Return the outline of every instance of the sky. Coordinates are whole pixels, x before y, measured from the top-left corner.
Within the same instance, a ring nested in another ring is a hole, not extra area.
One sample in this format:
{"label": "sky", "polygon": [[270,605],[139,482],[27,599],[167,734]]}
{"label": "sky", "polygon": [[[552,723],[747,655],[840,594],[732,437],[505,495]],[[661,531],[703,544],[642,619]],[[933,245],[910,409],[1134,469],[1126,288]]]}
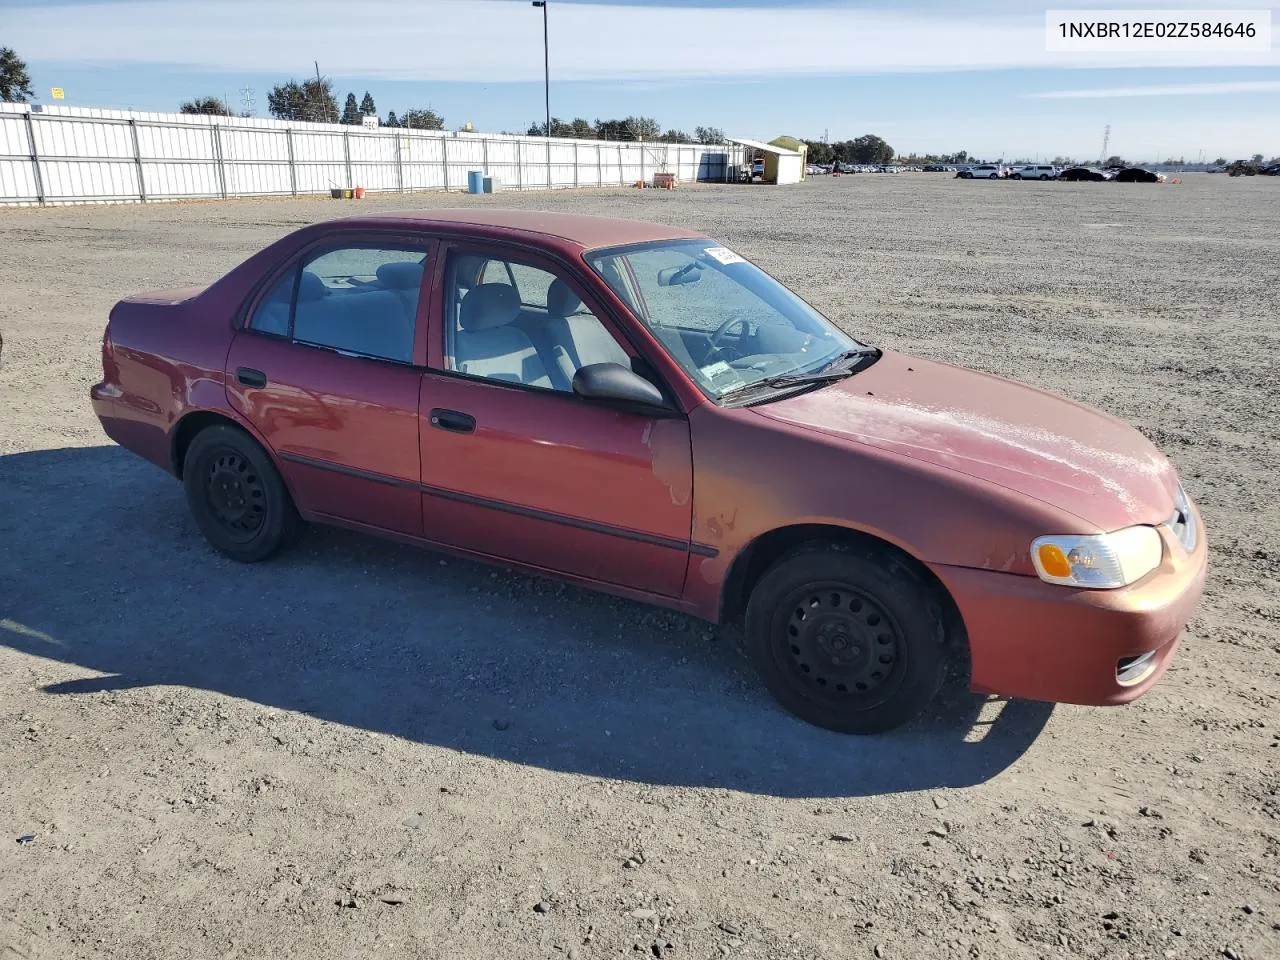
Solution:
{"label": "sky", "polygon": [[[1280,155],[1280,8],[1270,8],[1276,31],[1270,51],[1198,53],[1052,53],[1045,50],[1045,5],[1002,0],[549,0],[548,21],[552,114],[565,119],[653,115],[665,129],[717,126],[731,135],[770,139],[781,134],[836,141],[874,132],[903,153],[949,153],[961,150],[982,158],[1098,157],[1106,125],[1111,127],[1109,154],[1152,160]],[[371,93],[380,113],[431,106],[454,128],[468,121],[479,131],[522,131],[544,116],[543,12],[520,0],[0,0],[0,46],[11,46],[28,63],[38,101],[49,103],[51,87],[63,87],[69,105],[175,110],[182,99],[203,95],[225,96],[238,111],[246,88],[252,88],[254,113],[266,116],[266,93],[275,83],[314,74],[316,61],[339,95]],[[1241,9],[1247,3],[1179,0],[1126,4],[1118,0],[1071,0],[1054,6],[1080,8]]]}

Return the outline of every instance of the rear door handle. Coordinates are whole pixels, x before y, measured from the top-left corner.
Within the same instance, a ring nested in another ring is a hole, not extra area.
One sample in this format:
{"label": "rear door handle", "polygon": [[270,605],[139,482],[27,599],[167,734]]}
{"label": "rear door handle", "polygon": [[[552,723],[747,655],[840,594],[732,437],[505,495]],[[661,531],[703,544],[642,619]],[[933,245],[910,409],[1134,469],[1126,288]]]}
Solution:
{"label": "rear door handle", "polygon": [[477,424],[475,418],[462,412],[439,408],[430,410],[429,418],[430,424],[434,427],[452,432],[465,433],[473,433]]}
{"label": "rear door handle", "polygon": [[256,369],[245,367],[238,367],[236,373],[236,378],[239,383],[245,386],[257,388],[264,388],[267,384],[267,379],[264,373]]}

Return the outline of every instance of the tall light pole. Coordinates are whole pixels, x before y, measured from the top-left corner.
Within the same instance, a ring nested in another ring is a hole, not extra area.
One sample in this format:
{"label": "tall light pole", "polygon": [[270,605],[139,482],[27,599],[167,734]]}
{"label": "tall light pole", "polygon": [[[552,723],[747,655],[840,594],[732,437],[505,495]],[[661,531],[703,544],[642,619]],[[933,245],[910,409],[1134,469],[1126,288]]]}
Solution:
{"label": "tall light pole", "polygon": [[548,33],[547,10],[548,5],[547,0],[533,0],[532,6],[541,8],[543,13],[544,27],[544,68],[546,115],[546,127],[545,132],[547,137],[551,137],[551,119],[549,85],[549,46]]}

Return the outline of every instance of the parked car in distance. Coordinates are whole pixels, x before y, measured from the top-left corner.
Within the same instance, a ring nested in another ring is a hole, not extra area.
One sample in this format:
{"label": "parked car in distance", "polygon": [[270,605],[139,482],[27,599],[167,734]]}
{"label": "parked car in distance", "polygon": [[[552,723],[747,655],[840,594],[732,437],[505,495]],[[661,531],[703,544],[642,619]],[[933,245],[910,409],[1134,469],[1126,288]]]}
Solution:
{"label": "parked car in distance", "polygon": [[1103,181],[1109,179],[1103,172],[1085,167],[1074,167],[1061,171],[1056,179],[1064,181]]}
{"label": "parked car in distance", "polygon": [[1117,171],[1113,178],[1117,182],[1129,182],[1152,183],[1164,182],[1165,175],[1141,168],[1124,168]]}
{"label": "parked car in distance", "polygon": [[[1089,407],[993,376],[879,349],[848,335],[769,275],[727,247],[684,227],[539,212],[476,208],[368,214],[304,227],[270,245],[208,286],[126,297],[111,310],[102,341],[103,378],[90,395],[107,436],[181,479],[196,524],[213,547],[236,561],[263,561],[297,540],[305,522],[334,524],[554,577],[723,623],[742,624],[750,657],[774,697],[800,717],[839,732],[888,730],[915,715],[937,692],[949,659],[967,663],[974,690],[1054,701],[1115,705],[1141,696],[1167,669],[1206,578],[1203,524],[1170,463],[1137,429]],[[140,490],[136,510],[155,509]]]}
{"label": "parked car in distance", "polygon": [[1013,169],[1009,176],[1013,180],[1033,179],[1045,181],[1055,179],[1059,171],[1057,167],[1050,165],[1026,165]]}
{"label": "parked car in distance", "polygon": [[969,179],[973,178],[992,179],[1001,179],[1004,175],[1004,168],[997,164],[978,164],[963,168],[957,172],[957,177]]}

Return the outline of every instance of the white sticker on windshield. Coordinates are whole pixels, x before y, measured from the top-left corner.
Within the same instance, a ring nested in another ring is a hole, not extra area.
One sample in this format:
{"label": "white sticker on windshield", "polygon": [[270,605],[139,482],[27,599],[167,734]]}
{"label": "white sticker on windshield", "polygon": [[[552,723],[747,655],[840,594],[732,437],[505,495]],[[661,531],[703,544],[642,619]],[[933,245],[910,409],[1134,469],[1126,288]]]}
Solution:
{"label": "white sticker on windshield", "polygon": [[714,363],[700,368],[700,372],[709,380],[713,380],[717,377],[722,376],[727,373],[731,373],[733,369],[727,362],[721,361]]}
{"label": "white sticker on windshield", "polygon": [[711,257],[719,262],[723,265],[729,265],[746,262],[744,258],[725,247],[711,247],[704,251],[706,255]]}

